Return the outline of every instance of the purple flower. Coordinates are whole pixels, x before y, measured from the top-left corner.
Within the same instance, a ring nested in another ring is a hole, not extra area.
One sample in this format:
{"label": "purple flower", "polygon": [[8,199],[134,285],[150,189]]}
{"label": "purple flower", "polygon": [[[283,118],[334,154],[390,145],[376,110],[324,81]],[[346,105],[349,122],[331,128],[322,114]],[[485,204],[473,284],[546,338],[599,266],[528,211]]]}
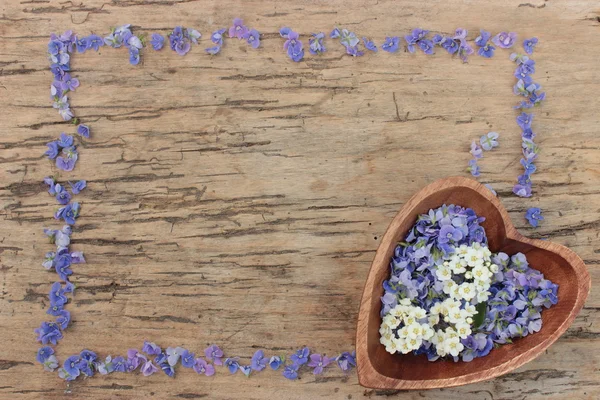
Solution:
{"label": "purple flower", "polygon": [[77,182],[73,184],[74,183],[69,182],[70,187],[71,185],[71,190],[73,194],[79,194],[85,187],[86,189],[87,184],[85,180],[81,180]]}
{"label": "purple flower", "polygon": [[146,360],[148,361],[145,361],[141,368],[141,371],[144,376],[149,376],[153,374],[158,371],[158,368],[153,364],[151,360]]}
{"label": "purple flower", "polygon": [[252,370],[253,369],[249,366],[245,366],[239,365],[239,370],[247,377],[249,377],[250,374]]}
{"label": "purple flower", "polygon": [[538,226],[539,222],[540,221],[544,220],[541,209],[536,207],[532,207],[534,208],[529,208],[526,212],[525,217],[531,226],[536,227]]}
{"label": "purple flower", "polygon": [[71,319],[71,315],[69,311],[65,310],[61,310],[58,314],[56,319],[55,321],[59,326],[62,330],[68,329],[67,328]]}
{"label": "purple flower", "polygon": [[207,376],[211,376],[215,374],[215,369],[212,365],[207,363],[205,360],[201,358],[197,358],[193,367],[194,371],[199,374],[203,374]]}
{"label": "purple flower", "polygon": [[63,132],[62,134],[61,132],[59,139],[57,143],[60,148],[64,148],[71,147],[73,144],[73,137]]}
{"label": "purple flower", "polygon": [[521,127],[521,129],[525,131],[526,130],[531,128],[532,118],[533,120],[533,114],[529,114],[522,112],[516,119],[517,124]]}
{"label": "purple flower", "polygon": [[364,55],[364,52],[359,50],[357,45],[352,47],[348,46],[346,48],[346,54],[356,57],[359,57]]}
{"label": "purple flower", "polygon": [[71,194],[60,184],[56,184],[54,188],[54,190],[56,193],[56,199],[58,203],[64,205],[69,203],[71,199]]}
{"label": "purple flower", "polygon": [[398,51],[399,45],[399,37],[395,36],[393,37],[386,37],[385,41],[381,46],[382,50],[392,53]]}
{"label": "purple flower", "polygon": [[43,363],[48,360],[49,357],[55,353],[53,349],[54,348],[52,348],[48,346],[44,346],[44,347],[39,348],[37,353],[36,360],[40,363],[44,364]]}
{"label": "purple flower", "polygon": [[318,375],[322,373],[325,367],[335,360],[326,356],[322,356],[319,354],[313,354],[310,356],[310,360],[307,365],[314,368],[313,373],[314,375]]}
{"label": "purple flower", "polygon": [[538,39],[535,37],[532,38],[523,40],[523,47],[526,53],[530,55],[533,53],[534,49],[538,42]]}
{"label": "purple flower", "polygon": [[88,49],[90,44],[86,36],[76,40],[75,43],[76,48],[78,53],[83,53]]}
{"label": "purple flower", "polygon": [[169,40],[171,49],[178,53],[178,54],[182,56],[188,53],[191,48],[191,46],[187,31],[184,32],[182,26],[176,26],[172,32],[169,36]]}
{"label": "purple flower", "polygon": [[68,358],[67,358],[63,364],[63,368],[66,372],[68,375],[67,380],[73,380],[77,378],[80,374],[80,371],[78,366],[79,362],[80,359],[78,355],[75,355]]}
{"label": "purple flower", "polygon": [[221,49],[221,47],[222,46],[218,45],[216,46],[215,46],[208,48],[205,49],[206,52],[211,55],[215,55],[219,53]]}
{"label": "purple flower", "polygon": [[513,188],[513,193],[520,197],[531,197],[532,193],[531,184],[515,184]]}
{"label": "purple flower", "polygon": [[65,222],[70,225],[74,225],[76,219],[79,215],[80,207],[79,203],[75,202],[59,208],[55,215],[55,219],[64,219]]}
{"label": "purple flower", "polygon": [[47,360],[43,362],[44,370],[47,371],[52,372],[57,368],[59,364],[57,359],[55,355],[50,355]]}
{"label": "purple flower", "polygon": [[42,262],[42,266],[48,270],[49,270],[55,267],[55,261],[56,253],[54,252],[47,252],[45,255],[45,259],[43,263]]}
{"label": "purple flower", "polygon": [[213,344],[206,348],[204,352],[207,359],[211,361],[216,365],[221,365],[223,364],[222,360],[221,360],[224,354],[222,350],[216,345]]}
{"label": "purple flower", "polygon": [[475,177],[479,177],[480,175],[480,170],[478,165],[477,164],[477,160],[475,159],[471,159],[469,162],[467,169],[467,171],[471,173],[471,175]]}
{"label": "purple flower", "polygon": [[[426,40],[425,37],[430,31],[417,28],[411,32],[411,34],[404,37],[407,44],[407,50],[411,53],[415,53],[415,44],[419,44],[422,40]],[[422,47],[423,50],[431,51],[427,54],[433,54],[433,42],[429,41],[429,43],[425,44],[424,48]]]}
{"label": "purple flower", "polygon": [[282,28],[279,34],[285,34],[286,41],[284,44],[284,50],[286,50],[289,58],[296,62],[301,61],[304,55],[303,45],[299,38],[299,33],[289,30],[289,28]]}
{"label": "purple flower", "polygon": [[352,353],[346,352],[341,353],[336,359],[335,359],[339,367],[342,371],[347,372],[351,370],[352,368],[356,366],[356,354],[354,350]]}
{"label": "purple flower", "polygon": [[239,357],[235,357],[233,358],[227,358],[224,363],[224,364],[229,370],[230,374],[235,374],[239,368],[240,366],[238,361]]}
{"label": "purple flower", "polygon": [[119,372],[126,372],[127,370],[127,362],[124,357],[120,356],[117,356],[112,360],[114,371]]}
{"label": "purple flower", "polygon": [[471,144],[471,148],[470,153],[474,158],[479,159],[483,157],[483,150],[479,144],[475,141],[473,140]]}
{"label": "purple flower", "polygon": [[72,78],[70,74],[66,73],[68,74],[65,74],[62,80],[62,89],[66,91],[67,90],[74,91],[80,84],[77,78]]}
{"label": "purple flower", "polygon": [[253,29],[251,29],[244,33],[243,38],[244,39],[254,48],[258,48],[260,45],[260,34],[257,30]]}
{"label": "purple flower", "polygon": [[514,76],[518,79],[527,79],[528,76],[534,73],[535,73],[535,61],[533,60],[527,59],[527,60],[519,64],[517,68],[515,69]]}
{"label": "purple flower", "polygon": [[351,32],[346,29],[342,29],[340,32],[340,43],[346,47],[347,48],[353,48],[357,46],[359,42],[358,38],[354,32]]}
{"label": "purple flower", "polygon": [[[335,27],[330,34],[330,38],[337,38],[341,36],[341,34],[339,28]],[[281,31],[280,32],[281,34]]]}
{"label": "purple flower", "polygon": [[463,233],[460,229],[455,227],[451,225],[444,225],[440,230],[438,239],[438,243],[459,242],[463,237]]}
{"label": "purple flower", "polygon": [[167,361],[169,365],[174,366],[176,365],[182,355],[186,350],[184,348],[180,347],[173,348],[169,346],[166,350],[167,357]]}
{"label": "purple flower", "polygon": [[497,46],[501,48],[511,48],[514,44],[517,38],[517,34],[514,32],[501,32],[492,38],[492,42]]}
{"label": "purple flower", "polygon": [[290,358],[293,362],[295,364],[299,365],[299,366],[304,364],[308,361],[308,357],[310,353],[309,347],[305,347],[301,349],[296,351]]}
{"label": "purple flower", "polygon": [[90,137],[90,130],[88,126],[86,125],[80,124],[77,128],[77,132],[79,135],[83,137],[88,138]]}
{"label": "purple flower", "polygon": [[49,322],[42,322],[40,328],[37,328],[33,331],[38,334],[37,341],[38,341],[45,345],[49,343],[56,345],[58,341],[62,339],[63,337],[62,333],[57,324],[52,322],[48,323]]}
{"label": "purple flower", "polygon": [[144,346],[143,344],[142,351],[145,353],[149,355],[156,355],[160,354],[162,350],[159,346],[152,342],[144,341]]}
{"label": "purple flower", "polygon": [[314,55],[321,54],[325,52],[326,50],[325,46],[323,44],[323,40],[325,36],[326,35],[322,32],[318,33],[313,33],[311,34],[311,38],[309,38],[309,52]]}
{"label": "purple flower", "polygon": [[490,190],[494,195],[495,196],[497,196],[497,193],[490,184],[485,184],[484,186]]}
{"label": "purple flower", "polygon": [[522,159],[521,158],[520,163],[523,167],[526,175],[530,175],[536,171],[536,168],[534,164],[524,159]]}
{"label": "purple flower", "polygon": [[[138,48],[131,46],[129,49],[129,61],[131,65],[138,65],[140,61],[140,52]],[[189,47],[188,50],[189,52]]]}
{"label": "purple flower", "polygon": [[195,355],[194,353],[187,350],[184,350],[181,355],[181,363],[184,367],[189,368],[193,368],[195,364]]}
{"label": "purple flower", "polygon": [[219,47],[223,45],[223,41],[224,37],[223,36],[224,32],[228,29],[223,28],[213,32],[211,35],[211,41],[216,44],[220,46]]}
{"label": "purple flower", "polygon": [[267,360],[264,356],[264,352],[261,350],[257,350],[252,357],[251,362],[251,368],[256,371],[260,371],[263,370],[266,366]]}
{"label": "purple flower", "polygon": [[374,43],[374,42],[370,40],[365,37],[362,38],[365,48],[371,51],[376,52],[378,51],[377,47]]}
{"label": "purple flower", "polygon": [[481,137],[480,140],[481,145],[484,150],[488,151],[498,146],[498,144],[497,140],[499,136],[499,134],[495,132],[490,132]]}
{"label": "purple flower", "polygon": [[285,367],[282,375],[286,378],[290,380],[296,380],[298,377],[298,370],[300,366],[296,364],[292,364],[290,365],[286,365]]}
{"label": "purple flower", "polygon": [[47,158],[54,159],[58,156],[59,150],[58,142],[54,141],[53,141],[46,144],[48,148],[48,150],[43,154],[49,157]]}
{"label": "purple flower", "polygon": [[109,354],[104,361],[95,361],[94,365],[96,369],[100,374],[105,375],[110,373],[114,371],[113,361],[111,356]]}
{"label": "purple flower", "polygon": [[150,42],[154,50],[157,51],[161,50],[163,48],[165,39],[163,35],[156,33],[152,33]]}
{"label": "purple flower", "polygon": [[104,43],[103,38],[97,35],[93,34],[87,37],[88,45],[88,49],[93,49],[96,51],[98,51],[100,47],[104,46]]}
{"label": "purple flower", "polygon": [[272,356],[269,361],[269,364],[272,369],[275,370],[280,369],[278,368],[282,365],[283,361],[280,356]]}
{"label": "purple flower", "polygon": [[195,44],[198,44],[198,39],[202,36],[200,32],[196,30],[191,28],[187,28],[186,33],[187,37]]}
{"label": "purple flower", "polygon": [[175,373],[175,368],[166,362],[163,363],[160,363],[159,365],[164,373],[168,376],[170,377],[174,377]]}
{"label": "purple flower", "polygon": [[487,31],[483,30],[480,30],[480,34],[479,35],[475,40],[475,44],[480,47],[484,47],[487,43],[491,37],[491,33]]}
{"label": "purple flower", "polygon": [[434,53],[434,45],[432,41],[428,39],[423,39],[418,41],[418,44],[421,49],[425,54],[430,55]]}
{"label": "purple flower", "polygon": [[60,282],[55,282],[51,287],[49,294],[50,306],[62,306],[67,303],[68,300],[64,293],[64,291]]}
{"label": "purple flower", "polygon": [[74,145],[70,147],[66,147],[62,149],[62,155],[56,158],[56,166],[60,169],[66,171],[72,171],[74,168],[78,158],[78,154]]}
{"label": "purple flower", "polygon": [[142,354],[136,349],[129,349],[127,352],[127,370],[130,372],[136,370],[139,366],[148,361],[147,357]]}
{"label": "purple flower", "polygon": [[233,25],[229,28],[229,36],[230,38],[237,37],[238,39],[242,39],[244,35],[248,32],[248,28],[244,25],[243,24],[243,20],[239,18],[235,18],[233,21]]}

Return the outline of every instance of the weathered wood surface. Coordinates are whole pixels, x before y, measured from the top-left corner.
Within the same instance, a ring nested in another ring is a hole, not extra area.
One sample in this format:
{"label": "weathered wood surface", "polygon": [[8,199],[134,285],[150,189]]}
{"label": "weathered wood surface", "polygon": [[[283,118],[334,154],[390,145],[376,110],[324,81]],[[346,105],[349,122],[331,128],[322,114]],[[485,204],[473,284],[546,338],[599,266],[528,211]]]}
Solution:
{"label": "weathered wood surface", "polygon": [[[131,22],[137,32],[166,32],[177,24],[196,27],[206,36],[238,15],[264,34],[261,50],[254,51],[242,43],[228,41],[222,54],[212,59],[203,53],[207,39],[183,58],[170,51],[143,51],[143,65],[131,67],[123,49],[74,56],[73,67],[83,84],[71,98],[76,113],[93,127],[93,137],[80,147],[80,160],[74,173],[61,173],[61,180],[87,178],[90,187],[78,197],[84,206],[74,234],[74,247],[85,252],[89,264],[76,267],[74,280],[80,287],[70,306],[74,321],[57,350],[62,357],[86,347],[103,354],[122,353],[147,338],[164,345],[181,345],[198,350],[215,341],[231,354],[249,357],[257,346],[279,354],[306,344],[330,355],[352,348],[362,287],[380,237],[401,205],[423,185],[446,175],[464,174],[470,140],[492,129],[502,133],[501,147],[484,158],[482,181],[494,185],[519,230],[527,236],[547,238],[574,249],[589,266],[593,286],[600,283],[598,231],[600,224],[600,143],[597,93],[600,89],[600,10],[596,1],[542,2],[381,1],[370,4],[356,0],[318,2],[234,1],[104,1],[6,0],[0,4],[1,203],[2,207],[0,318],[0,399],[91,398],[338,399],[376,398],[396,394],[360,388],[355,373],[345,376],[334,368],[318,379],[306,372],[299,382],[290,382],[271,371],[247,379],[220,371],[214,378],[202,378],[187,370],[175,378],[118,374],[66,384],[34,363],[34,329],[46,317],[47,293],[54,278],[39,265],[49,247],[40,229],[59,225],[51,219],[56,202],[46,194],[40,179],[56,171],[42,155],[44,144],[73,127],[60,121],[47,96],[51,78],[46,58],[48,33],[72,29],[81,34],[105,34],[110,26]],[[467,66],[441,52],[433,56],[381,53],[357,59],[344,56],[339,44],[327,39],[328,54],[293,65],[285,56],[277,29],[286,24],[303,33],[330,30],[335,23],[382,41],[386,34],[404,34],[417,25],[446,33],[461,25],[471,30],[516,30],[521,37],[539,36],[537,77],[550,96],[533,123],[543,150],[535,177],[535,196],[527,201],[509,194],[519,170],[519,130],[514,122],[512,66],[503,50],[492,61],[473,56]],[[513,373],[487,382],[452,389],[400,393],[394,397],[410,399],[595,399],[600,397],[600,295],[593,290],[572,328],[542,356]],[[526,227],[522,212],[534,205],[545,209],[546,222],[537,231]]]}

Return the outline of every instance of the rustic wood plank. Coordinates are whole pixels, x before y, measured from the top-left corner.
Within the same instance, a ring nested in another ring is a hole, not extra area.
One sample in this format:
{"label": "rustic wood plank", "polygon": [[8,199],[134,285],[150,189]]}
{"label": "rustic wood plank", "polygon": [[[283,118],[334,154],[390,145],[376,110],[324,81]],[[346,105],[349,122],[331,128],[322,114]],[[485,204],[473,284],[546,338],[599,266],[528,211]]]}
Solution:
{"label": "rustic wood plank", "polygon": [[[502,133],[501,147],[482,160],[482,181],[494,185],[517,228],[528,237],[550,239],[574,249],[587,263],[594,287],[600,280],[598,234],[600,223],[600,169],[597,103],[600,54],[597,41],[600,11],[595,1],[461,2],[382,1],[368,6],[356,0],[322,2],[231,1],[105,2],[5,1],[0,19],[0,136],[0,198],[4,219],[0,243],[0,320],[5,344],[0,355],[0,398],[63,398],[66,394],[94,399],[128,398],[376,398],[396,393],[361,389],[354,373],[346,376],[333,369],[317,379],[306,373],[300,382],[289,382],[272,371],[246,379],[221,372],[208,380],[183,370],[174,381],[159,374],[150,378],[122,374],[66,384],[33,362],[37,347],[32,330],[46,317],[47,293],[54,278],[39,265],[48,248],[40,228],[57,225],[51,217],[56,204],[39,181],[55,170],[41,154],[47,141],[74,127],[61,123],[46,93],[51,80],[45,53],[49,33],[72,29],[80,33],[106,33],[110,26],[131,22],[137,32],[166,32],[176,25],[194,26],[206,36],[238,15],[265,34],[261,50],[253,51],[241,43],[228,41],[222,55],[211,58],[202,53],[207,39],[183,58],[169,51],[143,53],[143,65],[131,67],[124,51],[103,48],[99,54],[75,55],[73,66],[83,84],[71,98],[78,116],[92,126],[93,136],[81,145],[80,160],[74,172],[61,174],[61,179],[88,178],[89,188],[79,196],[84,208],[74,233],[74,247],[85,252],[89,264],[77,267],[74,279],[80,287],[70,307],[74,321],[57,350],[63,356],[87,346],[101,353],[122,353],[149,338],[165,345],[182,345],[198,350],[215,341],[233,354],[249,357],[258,345],[270,352],[286,352],[305,344],[330,355],[353,347],[361,290],[381,236],[400,206],[423,185],[443,176],[464,174],[469,141],[492,129]],[[433,56],[381,53],[358,59],[343,56],[342,48],[332,40],[325,41],[330,52],[294,65],[285,56],[277,29],[286,24],[303,33],[330,30],[335,23],[382,41],[387,34],[404,34],[417,25],[446,33],[461,25],[474,33],[477,29],[517,31],[521,37],[539,36],[537,80],[548,90],[548,100],[537,113],[534,124],[542,150],[532,200],[517,199],[509,193],[519,170],[519,132],[514,120],[511,64],[502,50],[493,61],[474,56],[466,66],[442,53]],[[542,356],[511,374],[483,383],[449,389],[402,393],[397,397],[441,399],[599,398],[598,365],[600,361],[600,296],[592,290],[584,309],[571,329]],[[522,212],[533,204],[545,209],[546,220],[539,230],[527,229]]]}

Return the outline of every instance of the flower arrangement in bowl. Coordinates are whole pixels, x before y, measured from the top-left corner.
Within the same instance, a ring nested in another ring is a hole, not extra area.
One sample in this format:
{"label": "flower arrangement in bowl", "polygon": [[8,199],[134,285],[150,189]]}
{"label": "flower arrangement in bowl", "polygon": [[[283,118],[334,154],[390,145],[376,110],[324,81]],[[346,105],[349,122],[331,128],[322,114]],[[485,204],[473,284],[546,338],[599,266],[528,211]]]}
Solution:
{"label": "flower arrangement in bowl", "polygon": [[432,183],[414,196],[394,219],[383,238],[372,265],[362,298],[357,331],[357,360],[359,380],[364,387],[392,389],[420,389],[460,385],[488,379],[510,371],[538,356],[566,330],[582,307],[590,287],[590,279],[583,261],[569,249],[546,241],[526,239],[517,232],[499,201],[488,188],[470,179],[454,177]]}

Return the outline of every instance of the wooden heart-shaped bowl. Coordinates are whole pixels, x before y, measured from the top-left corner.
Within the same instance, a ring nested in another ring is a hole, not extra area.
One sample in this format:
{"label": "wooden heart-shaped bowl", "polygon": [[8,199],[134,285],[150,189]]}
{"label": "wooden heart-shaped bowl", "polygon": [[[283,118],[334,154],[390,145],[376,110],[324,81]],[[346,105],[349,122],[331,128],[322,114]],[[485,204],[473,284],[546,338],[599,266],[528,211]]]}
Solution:
{"label": "wooden heart-shaped bowl", "polygon": [[[546,241],[529,239],[519,234],[511,222],[505,209],[489,189],[474,180],[461,177],[449,177],[428,185],[411,198],[392,221],[378,248],[365,285],[358,318],[356,343],[358,376],[361,386],[378,389],[423,389],[456,386],[486,380],[508,372],[532,360],[545,350],[565,332],[581,309],[590,289],[590,277],[581,258],[564,246]],[[445,204],[454,204],[471,208],[486,219],[482,225],[485,229],[492,252],[502,251],[510,255],[520,252],[525,254],[530,265],[543,273],[546,278],[559,285],[557,304],[542,312],[542,329],[538,332],[492,350],[489,355],[466,362],[441,361],[431,362],[424,356],[389,354],[379,340],[381,297],[384,293],[382,283],[390,274],[389,264],[395,248],[416,221],[417,216]]]}

